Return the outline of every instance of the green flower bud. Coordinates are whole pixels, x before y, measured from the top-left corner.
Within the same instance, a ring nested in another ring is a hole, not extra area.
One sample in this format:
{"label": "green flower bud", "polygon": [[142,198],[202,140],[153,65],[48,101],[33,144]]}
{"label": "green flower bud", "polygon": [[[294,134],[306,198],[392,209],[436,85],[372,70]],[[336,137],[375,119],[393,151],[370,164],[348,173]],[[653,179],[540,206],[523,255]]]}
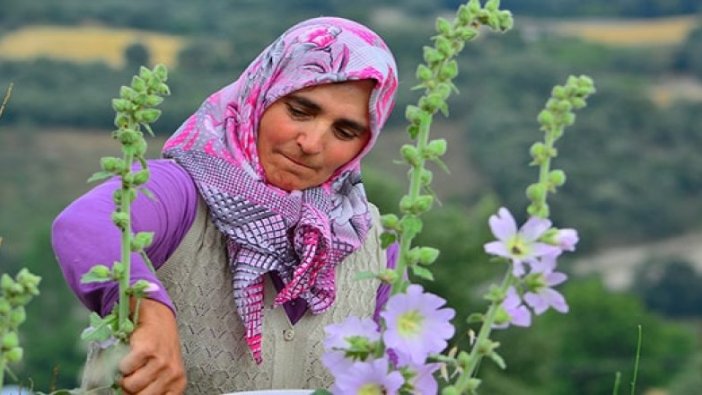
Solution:
{"label": "green flower bud", "polygon": [[131,86],[135,91],[140,92],[144,92],[146,89],[147,85],[144,79],[138,76],[134,76],[132,79]]}
{"label": "green flower bud", "polygon": [[394,270],[390,269],[385,269],[378,274],[378,280],[379,278],[382,282],[389,283],[394,283],[397,279],[397,274]]}
{"label": "green flower bud", "polygon": [[19,347],[15,347],[4,354],[5,358],[8,363],[16,363],[21,361],[23,356],[23,349]]}
{"label": "green flower bud", "polygon": [[419,103],[421,109],[429,113],[435,113],[441,106],[445,104],[444,100],[441,96],[432,93],[427,96],[420,98]]}
{"label": "green flower bud", "polygon": [[566,89],[565,87],[558,85],[552,89],[552,93],[551,96],[557,99],[565,99],[567,98]]}
{"label": "green flower bud", "polygon": [[132,321],[130,320],[126,320],[122,322],[121,323],[121,330],[128,334],[131,334],[134,330],[134,325]]}
{"label": "green flower bud", "polygon": [[18,306],[11,311],[9,315],[9,320],[11,327],[15,328],[22,324],[26,319],[26,312],[23,306]]}
{"label": "green flower bud", "polygon": [[422,64],[420,64],[417,68],[416,74],[416,78],[421,81],[424,82],[431,80],[433,77],[433,72],[426,65]]}
{"label": "green flower bud", "polygon": [[100,165],[103,170],[109,172],[116,174],[120,173],[123,170],[124,166],[123,160],[121,158],[113,157],[102,157],[100,160]]}
{"label": "green flower bud", "polygon": [[575,123],[575,118],[576,117],[574,113],[566,113],[565,115],[564,113],[563,119],[564,125],[569,126]]}
{"label": "green flower bud", "polygon": [[158,105],[162,103],[164,99],[162,97],[155,95],[148,95],[143,103],[147,106],[149,106],[153,107]]}
{"label": "green flower bud", "polygon": [[411,139],[415,139],[419,133],[420,129],[419,126],[415,124],[412,124],[407,127],[407,132]]}
{"label": "green flower bud", "polygon": [[549,172],[548,177],[548,183],[556,187],[561,187],[559,186],[565,185],[564,184],[566,180],[566,176],[564,171],[557,169]]}
{"label": "green flower bud", "polygon": [[414,205],[414,201],[408,196],[406,195],[401,198],[399,205],[399,207],[402,212],[408,212],[412,211]]}
{"label": "green flower bud", "polygon": [[527,213],[531,216],[542,218],[548,218],[550,213],[548,205],[544,203],[536,203],[536,202],[529,205],[527,209]]}
{"label": "green flower bud", "polygon": [[154,71],[155,76],[161,81],[166,81],[167,79],[167,69],[163,64],[159,64],[155,66]]}
{"label": "green flower bud", "polygon": [[415,124],[419,124],[421,119],[421,113],[422,111],[416,106],[412,105],[408,105],[406,108],[405,115],[406,119],[410,121],[411,123]]}
{"label": "green flower bud", "polygon": [[130,219],[128,214],[123,212],[114,212],[112,215],[112,220],[114,224],[118,227],[123,230],[127,228],[129,224]]}
{"label": "green flower bud", "polygon": [[438,76],[440,80],[450,80],[454,78],[458,73],[458,64],[455,60],[452,60],[441,67],[440,71]]}
{"label": "green flower bud", "polygon": [[155,93],[160,94],[158,95],[166,96],[170,95],[170,89],[167,84],[162,83],[158,85],[159,86],[155,89]]}
{"label": "green flower bud", "polygon": [[502,31],[507,31],[511,29],[512,29],[514,22],[513,17],[510,11],[501,11],[498,16],[500,29]]}
{"label": "green flower bud", "polygon": [[438,51],[444,56],[444,58],[451,56],[454,52],[449,39],[443,36],[438,36],[435,40],[435,46]]}
{"label": "green flower bud", "polygon": [[502,306],[500,305],[496,311],[494,318],[494,324],[499,325],[507,324],[511,321],[511,317],[510,316]]}
{"label": "green flower bud", "polygon": [[124,99],[118,98],[114,98],[116,99],[112,99],[112,107],[115,111],[122,112],[130,111],[132,109],[132,105],[131,101]]}
{"label": "green flower bud", "polygon": [[416,147],[412,145],[408,144],[404,144],[400,151],[403,157],[409,164],[413,166],[417,166],[420,162],[420,156],[418,151]]}
{"label": "green flower bud", "polygon": [[125,128],[129,126],[130,121],[130,117],[129,116],[121,112],[116,114],[114,122],[114,125],[121,129],[121,128]]}
{"label": "green flower bud", "polygon": [[148,169],[142,169],[144,170],[137,171],[134,175],[134,185],[142,185],[146,183],[148,181],[149,177],[149,173]]}
{"label": "green flower bud", "polygon": [[0,289],[1,289],[6,292],[9,292],[13,286],[15,282],[14,281],[8,274],[3,274],[0,278]]}
{"label": "green flower bud", "polygon": [[108,279],[110,278],[112,274],[110,268],[104,265],[98,264],[99,265],[95,265],[90,269],[89,273],[95,277],[98,278],[104,279]]}
{"label": "green flower bud", "polygon": [[422,167],[420,177],[420,181],[421,185],[426,186],[430,185],[432,181],[433,177],[433,173],[428,169]]}
{"label": "green flower bud", "polygon": [[161,114],[161,110],[151,108],[147,109],[140,110],[135,113],[135,118],[137,122],[144,123],[153,123],[159,118]]}
{"label": "green flower bud", "polygon": [[500,4],[500,0],[489,0],[485,5],[484,9],[490,11],[497,11],[499,8]]}
{"label": "green flower bud", "polygon": [[447,147],[447,143],[445,139],[437,139],[429,142],[425,150],[430,158],[434,158],[439,157],[445,154]]}
{"label": "green flower bud", "polygon": [[572,108],[572,104],[567,100],[560,100],[557,106],[559,111],[565,113],[569,112]]}
{"label": "green flower bud", "polygon": [[388,214],[381,216],[381,222],[382,226],[386,229],[395,229],[397,226],[399,222],[399,218],[394,214]]}
{"label": "green flower bud", "polygon": [[478,33],[475,29],[468,27],[461,27],[456,30],[457,37],[458,36],[462,41],[467,41],[471,40],[476,37]]}
{"label": "green flower bud", "polygon": [[479,0],[470,0],[468,3],[468,8],[471,13],[476,14],[480,12],[481,10],[481,5]]}
{"label": "green flower bud", "polygon": [[539,113],[538,117],[538,121],[541,125],[548,126],[552,125],[554,120],[553,114],[548,110],[543,110]]}
{"label": "green flower bud", "polygon": [[120,89],[120,97],[127,100],[131,101],[135,99],[138,94],[135,90],[130,87],[124,86],[123,85]]}
{"label": "green flower bud", "polygon": [[534,202],[538,202],[542,201],[546,198],[547,192],[547,188],[543,184],[539,183],[535,183],[528,186],[526,190],[526,194],[527,198]]}
{"label": "green flower bud", "polygon": [[573,107],[573,108],[578,109],[584,108],[586,105],[586,101],[583,99],[578,97],[574,97],[572,98],[571,99],[571,103]]}
{"label": "green flower bud", "polygon": [[144,66],[140,66],[139,71],[139,77],[140,77],[145,80],[150,80],[148,79],[154,78],[153,75],[154,73],[146,67]]}
{"label": "green flower bud", "polygon": [[445,18],[439,17],[436,20],[436,31],[442,34],[446,35],[450,35],[452,28],[451,23],[447,20]]}
{"label": "green flower bud", "polygon": [[17,333],[13,331],[5,334],[2,339],[1,348],[3,350],[9,350],[19,346],[19,341]]}
{"label": "green flower bud", "polygon": [[440,52],[434,48],[427,46],[425,46],[423,50],[423,58],[426,63],[431,66],[444,60],[444,55]]}
{"label": "green flower bud", "polygon": [[126,145],[130,145],[135,143],[140,140],[144,136],[141,132],[131,129],[120,129],[117,133],[117,137],[121,144]]}
{"label": "green flower bud", "polygon": [[557,238],[559,231],[557,228],[552,227],[547,230],[539,239],[539,241],[552,245],[557,245],[559,244]]}
{"label": "green flower bud", "polygon": [[5,299],[4,298],[0,298],[0,316],[3,316],[9,314],[11,307],[10,303]]}
{"label": "green flower bud", "polygon": [[439,255],[440,251],[437,249],[429,247],[421,247],[419,250],[418,262],[422,265],[429,265],[435,262]]}
{"label": "green flower bud", "polygon": [[[153,241],[153,236],[154,236],[153,232],[138,232],[132,240],[132,251],[138,251],[150,246]],[[133,247],[136,246],[136,249]]]}
{"label": "green flower bud", "polygon": [[432,195],[422,195],[417,198],[415,205],[415,210],[421,213],[421,212],[425,212],[429,210],[433,204],[434,198]]}
{"label": "green flower bud", "polygon": [[449,387],[444,387],[441,392],[441,395],[460,395],[458,389],[454,386],[447,386]]}

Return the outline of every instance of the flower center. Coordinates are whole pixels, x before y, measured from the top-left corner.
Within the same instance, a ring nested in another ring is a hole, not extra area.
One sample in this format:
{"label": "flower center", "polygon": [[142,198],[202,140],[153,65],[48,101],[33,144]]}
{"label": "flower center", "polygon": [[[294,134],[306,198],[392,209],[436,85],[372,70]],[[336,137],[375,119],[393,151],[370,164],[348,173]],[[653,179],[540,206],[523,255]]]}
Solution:
{"label": "flower center", "polygon": [[378,384],[374,383],[368,383],[359,388],[357,395],[381,395],[385,394],[385,392],[382,387]]}
{"label": "flower center", "polygon": [[507,244],[510,254],[516,257],[523,257],[528,255],[529,249],[529,245],[522,238],[517,235],[509,240],[508,244]]}
{"label": "flower center", "polygon": [[421,328],[424,318],[421,313],[417,310],[410,310],[401,315],[398,320],[398,332],[404,337],[414,337],[420,333]]}
{"label": "flower center", "polygon": [[524,280],[527,289],[531,292],[538,293],[543,289],[547,287],[547,281],[544,275],[540,273],[533,273],[526,276]]}

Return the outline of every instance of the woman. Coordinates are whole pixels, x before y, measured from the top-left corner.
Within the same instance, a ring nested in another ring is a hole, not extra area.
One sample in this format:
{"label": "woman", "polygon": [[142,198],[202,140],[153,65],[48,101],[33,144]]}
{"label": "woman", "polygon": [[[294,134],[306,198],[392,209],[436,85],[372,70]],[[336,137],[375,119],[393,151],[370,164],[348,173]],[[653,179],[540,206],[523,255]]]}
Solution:
{"label": "woman", "polygon": [[[133,231],[155,231],[155,241],[146,251],[157,270],[153,276],[138,255],[133,256],[132,280],[147,279],[161,288],[141,304],[139,325],[132,336],[130,353],[120,361],[121,385],[127,394],[174,394],[186,392],[208,394],[254,389],[329,387],[331,379],[320,363],[325,326],[351,315],[371,316],[376,304],[377,282],[352,282],[355,272],[382,269],[387,263],[379,244],[378,212],[366,199],[360,177],[360,160],[370,151],[393,106],[397,82],[396,66],[391,52],[379,36],[366,27],[344,18],[315,18],[296,24],[265,49],[235,82],[210,96],[164,145],[164,159],[150,161],[151,177],[146,187],[157,197],[152,200],[141,195],[133,204]],[[110,222],[116,179],[102,184],[67,207],[53,224],[53,246],[67,281],[86,306],[106,315],[117,299],[116,285],[80,284],[79,279],[94,264],[119,260],[118,231]]]}

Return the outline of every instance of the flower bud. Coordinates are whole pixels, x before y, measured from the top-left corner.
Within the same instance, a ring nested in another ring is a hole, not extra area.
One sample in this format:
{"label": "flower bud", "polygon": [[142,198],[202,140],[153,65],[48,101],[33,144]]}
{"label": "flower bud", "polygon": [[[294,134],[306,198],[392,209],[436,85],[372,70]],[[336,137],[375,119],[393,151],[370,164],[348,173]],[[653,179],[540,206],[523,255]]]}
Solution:
{"label": "flower bud", "polygon": [[569,126],[575,123],[575,114],[573,113],[565,113],[563,119],[564,125]]}
{"label": "flower bud", "polygon": [[11,308],[11,306],[9,302],[5,299],[4,298],[0,298],[0,316],[2,316],[6,315],[10,312]]}
{"label": "flower bud", "polygon": [[386,229],[395,229],[397,226],[399,222],[399,218],[394,214],[388,214],[381,216],[381,222],[382,226]]}
{"label": "flower bud", "polygon": [[436,20],[436,31],[440,33],[445,35],[449,35],[450,34],[452,29],[451,24],[449,21],[444,18],[440,17],[439,16]]}
{"label": "flower bud", "polygon": [[148,181],[149,177],[149,173],[148,169],[144,169],[139,171],[134,174],[134,185],[140,185],[144,184]]}
{"label": "flower bud", "polygon": [[14,284],[15,283],[13,279],[7,274],[3,274],[0,278],[0,289],[1,289],[6,292],[9,292]]}
{"label": "flower bud", "polygon": [[440,70],[438,76],[440,80],[449,80],[454,78],[458,73],[458,66],[457,61],[453,60],[442,66]]}
{"label": "flower bud", "polygon": [[433,263],[438,258],[440,251],[437,249],[429,247],[420,247],[418,254],[418,260],[419,264],[424,265],[429,265]]}
{"label": "flower bud", "polygon": [[112,220],[114,224],[118,227],[123,230],[127,228],[130,219],[128,214],[123,212],[114,212],[112,215]]}
{"label": "flower bud", "polygon": [[407,132],[411,139],[415,139],[419,133],[420,129],[418,125],[414,124],[410,124],[407,128]]}
{"label": "flower bud", "polygon": [[99,265],[95,265],[90,269],[89,273],[96,277],[97,278],[105,279],[109,279],[111,276],[111,269],[104,265],[98,264]]}
{"label": "flower bud", "polygon": [[123,167],[123,161],[121,158],[113,157],[101,157],[100,162],[101,168],[105,171],[117,174],[122,171]]}
{"label": "flower bud", "polygon": [[159,64],[154,67],[154,73],[157,78],[161,81],[166,81],[167,79],[167,69],[163,64]]}
{"label": "flower bud", "polygon": [[139,71],[139,77],[140,77],[145,80],[149,80],[149,79],[153,78],[153,72],[146,67],[144,66],[140,66]]}
{"label": "flower bud", "polygon": [[114,125],[118,127],[119,128],[125,128],[129,126],[130,120],[129,116],[123,113],[120,112],[116,114],[114,122]]}
{"label": "flower bud", "polygon": [[574,97],[572,98],[571,99],[571,103],[573,107],[573,108],[578,109],[584,108],[586,105],[586,101],[583,99],[578,97]]}
{"label": "flower bud", "polygon": [[445,154],[447,147],[447,143],[445,139],[437,139],[429,142],[426,148],[427,156],[432,158],[439,157]]}
{"label": "flower bud", "polygon": [[504,10],[506,11],[500,11],[499,15],[498,16],[500,28],[500,30],[505,31],[512,29],[514,22],[513,17],[510,11]]}
{"label": "flower bud", "polygon": [[422,195],[417,198],[415,205],[415,210],[419,212],[424,212],[428,211],[431,207],[433,203],[434,197],[431,195]]}
{"label": "flower bud", "polygon": [[543,201],[546,197],[547,192],[547,188],[543,184],[539,183],[535,183],[528,186],[526,190],[526,194],[527,198],[534,202],[538,202]]}
{"label": "flower bud", "polygon": [[135,90],[130,87],[124,86],[123,85],[120,89],[120,97],[123,99],[129,100],[130,101],[134,99],[139,94]]}
{"label": "flower bud", "polygon": [[161,114],[161,110],[151,108],[147,109],[140,110],[135,113],[135,117],[138,122],[143,123],[153,123],[159,118]]}
{"label": "flower bud", "polygon": [[433,174],[429,169],[423,168],[419,171],[421,172],[420,177],[420,182],[422,186],[427,186],[431,184],[433,178]]}
{"label": "flower bud", "polygon": [[422,64],[420,64],[417,68],[416,74],[416,78],[421,81],[424,82],[429,81],[433,76],[433,72],[426,65]]}
{"label": "flower bud", "polygon": [[431,65],[435,64],[444,60],[444,55],[434,48],[425,45],[423,52],[423,58],[426,63],[431,66]]}
{"label": "flower bud", "polygon": [[164,99],[162,97],[155,95],[147,95],[145,99],[144,104],[151,107],[156,106],[162,103]]}
{"label": "flower bud", "polygon": [[460,395],[458,389],[454,386],[447,386],[449,387],[444,387],[441,392],[441,395]]}
{"label": "flower bud", "polygon": [[416,106],[412,105],[408,105],[406,108],[405,115],[406,119],[408,120],[413,124],[419,124],[421,119],[421,110]]}
{"label": "flower bud", "polygon": [[403,157],[410,165],[415,166],[419,165],[420,159],[419,152],[415,146],[408,144],[404,144],[401,148],[401,153]]}
{"label": "flower bud", "polygon": [[552,125],[554,118],[553,119],[553,114],[548,110],[543,110],[539,113],[538,117],[538,121],[541,125],[548,126]]}
{"label": "flower bud", "polygon": [[2,339],[1,348],[3,350],[9,350],[19,346],[19,340],[16,332],[9,332],[4,335]]}
{"label": "flower bud", "polygon": [[557,169],[549,172],[548,177],[548,183],[556,187],[559,187],[565,184],[566,178],[565,172],[559,169]]}
{"label": "flower bud", "polygon": [[129,111],[132,109],[132,105],[131,101],[124,99],[118,98],[114,98],[116,99],[112,99],[112,107],[115,111],[122,112]]}
{"label": "flower bud", "polygon": [[560,100],[557,106],[559,111],[565,113],[566,113],[572,110],[572,104],[567,100]]}
{"label": "flower bud", "polygon": [[121,330],[128,334],[131,334],[134,330],[134,325],[132,321],[130,320],[126,320],[122,322],[121,323]]}
{"label": "flower bud", "polygon": [[435,40],[435,46],[438,51],[444,56],[444,58],[448,57],[452,55],[454,51],[453,51],[450,40],[447,38],[442,36],[438,36]]}
{"label": "flower bud", "polygon": [[166,96],[170,95],[170,89],[167,84],[162,83],[158,85],[154,92],[162,96]]}
{"label": "flower bud", "polygon": [[378,274],[378,279],[385,283],[394,283],[397,279],[398,275],[397,274],[394,270],[390,269],[385,269]]}
{"label": "flower bud", "polygon": [[117,131],[116,136],[120,143],[124,145],[130,145],[135,143],[142,138],[142,134],[136,130],[130,129],[121,129]]}
{"label": "flower bud", "polygon": [[132,79],[131,86],[135,91],[139,92],[143,92],[145,91],[147,86],[145,80],[142,78],[138,76],[134,76]]}
{"label": "flower bud", "polygon": [[23,349],[19,347],[15,347],[4,354],[5,357],[8,363],[15,363],[20,362],[23,356]]}
{"label": "flower bud", "polygon": [[409,212],[412,210],[414,203],[409,196],[406,195],[401,198],[399,205],[400,210],[403,212]]}
{"label": "flower bud", "polygon": [[9,317],[9,321],[11,326],[16,328],[26,320],[26,312],[23,306],[18,306],[10,312]]}

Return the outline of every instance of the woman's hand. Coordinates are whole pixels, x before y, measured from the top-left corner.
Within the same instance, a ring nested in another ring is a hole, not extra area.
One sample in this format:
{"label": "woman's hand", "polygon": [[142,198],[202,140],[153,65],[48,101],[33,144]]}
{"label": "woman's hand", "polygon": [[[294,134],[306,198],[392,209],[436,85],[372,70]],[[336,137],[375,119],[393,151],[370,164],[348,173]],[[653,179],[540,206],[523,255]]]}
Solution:
{"label": "woman's hand", "polygon": [[119,369],[123,376],[120,384],[125,394],[154,395],[178,395],[184,392],[186,385],[186,377],[180,349],[180,344],[175,317],[172,311],[166,306],[156,301],[148,299],[143,299],[140,304],[138,324],[130,339],[130,351],[120,362]]}

